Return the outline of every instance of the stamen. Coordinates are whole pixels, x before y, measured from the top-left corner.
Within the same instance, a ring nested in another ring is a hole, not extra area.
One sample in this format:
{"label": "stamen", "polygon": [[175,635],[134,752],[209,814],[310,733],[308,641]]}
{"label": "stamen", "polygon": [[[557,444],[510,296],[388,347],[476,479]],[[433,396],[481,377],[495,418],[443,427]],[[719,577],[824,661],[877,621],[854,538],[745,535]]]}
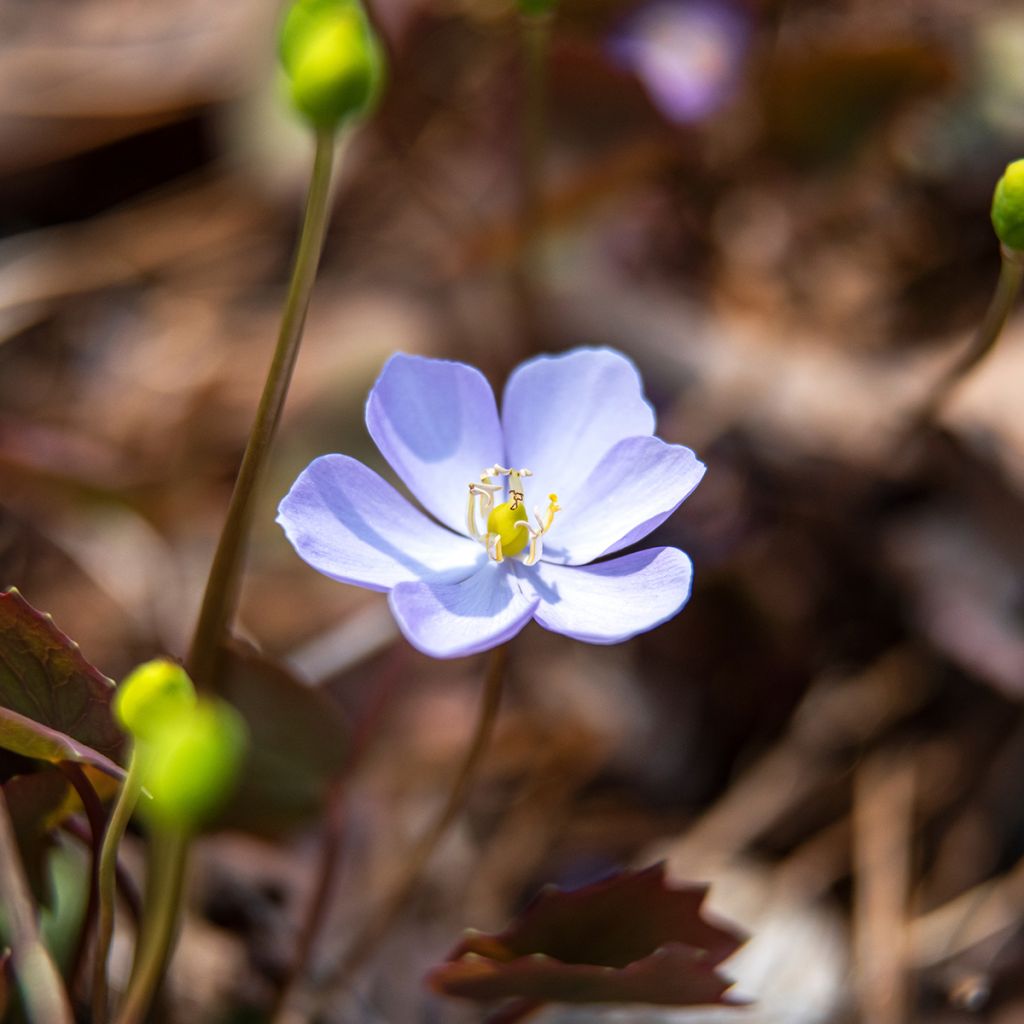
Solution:
{"label": "stamen", "polygon": [[469,500],[467,510],[467,528],[470,535],[473,539],[480,540],[482,535],[477,522],[476,514],[475,499],[479,499],[479,511],[485,522],[493,506],[494,494],[502,489],[502,485],[490,483],[486,471],[481,476],[481,483],[469,483]]}
{"label": "stamen", "polygon": [[[556,494],[549,494],[549,503],[545,511],[536,505],[533,510],[536,526],[531,525],[523,507],[525,500],[522,478],[534,475],[528,468],[516,469],[495,464],[481,471],[479,483],[468,484],[467,526],[470,536],[484,544],[488,557],[499,563],[510,557],[518,556],[526,546],[528,537],[529,546],[522,560],[527,565],[533,565],[540,559],[543,549],[543,537],[552,527],[556,513],[561,511]],[[495,506],[495,496],[504,489],[504,484],[492,482],[493,477],[508,477],[508,501]],[[482,529],[477,516],[483,516],[485,525]],[[526,529],[527,538],[518,533],[520,528]]]}

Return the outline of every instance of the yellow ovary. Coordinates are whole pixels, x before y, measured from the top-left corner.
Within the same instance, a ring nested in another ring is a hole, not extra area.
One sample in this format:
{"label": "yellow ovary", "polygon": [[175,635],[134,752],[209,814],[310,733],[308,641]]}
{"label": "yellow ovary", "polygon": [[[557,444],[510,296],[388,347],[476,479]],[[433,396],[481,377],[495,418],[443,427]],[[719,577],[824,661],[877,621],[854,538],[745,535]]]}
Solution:
{"label": "yellow ovary", "polygon": [[[530,545],[524,561],[526,565],[534,565],[542,554],[543,536],[551,529],[555,514],[560,510],[555,493],[550,494],[547,510],[534,509],[536,525],[531,524],[526,510],[522,479],[533,475],[529,469],[515,469],[494,465],[483,470],[479,481],[468,484],[467,533],[484,544],[489,557],[498,562],[521,553]],[[495,497],[505,488],[502,484],[493,482],[495,477],[508,477],[508,501],[494,506]],[[484,519],[485,527],[481,532],[478,515]]]}
{"label": "yellow ovary", "polygon": [[505,502],[494,507],[487,517],[487,534],[496,534],[500,538],[502,554],[506,556],[516,555],[526,547],[530,539],[529,531],[517,524],[528,520],[523,501],[518,501],[513,504]]}

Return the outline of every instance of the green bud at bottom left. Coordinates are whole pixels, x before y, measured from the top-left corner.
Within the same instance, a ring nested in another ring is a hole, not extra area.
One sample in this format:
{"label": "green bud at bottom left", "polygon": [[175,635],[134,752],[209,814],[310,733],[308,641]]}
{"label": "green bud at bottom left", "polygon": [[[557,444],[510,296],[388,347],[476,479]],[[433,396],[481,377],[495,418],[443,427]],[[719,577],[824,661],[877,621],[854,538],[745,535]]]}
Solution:
{"label": "green bud at bottom left", "polygon": [[113,711],[120,725],[137,739],[147,740],[157,733],[167,719],[195,705],[196,695],[193,683],[181,665],[161,657],[136,667],[122,682],[114,694]]}
{"label": "green bud at bottom left", "polygon": [[248,745],[248,732],[244,721],[237,711],[224,701],[200,699],[194,707],[168,718],[161,729],[139,751],[142,761],[143,795],[138,809],[151,824],[166,829],[190,830],[200,826],[212,817],[233,788]]}

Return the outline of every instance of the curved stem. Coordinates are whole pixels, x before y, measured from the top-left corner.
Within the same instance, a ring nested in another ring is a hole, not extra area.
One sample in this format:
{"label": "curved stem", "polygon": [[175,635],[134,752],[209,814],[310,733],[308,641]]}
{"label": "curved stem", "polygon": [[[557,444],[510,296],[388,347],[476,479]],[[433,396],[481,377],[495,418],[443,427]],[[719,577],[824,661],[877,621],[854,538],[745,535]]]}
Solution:
{"label": "curved stem", "polygon": [[380,907],[373,912],[350,942],[348,950],[321,986],[319,995],[296,999],[282,1009],[273,1024],[297,1024],[312,1019],[331,999],[335,992],[345,987],[355,973],[375,951],[403,909],[420,880],[423,870],[440,842],[463,809],[492,735],[501,701],[507,656],[507,645],[503,645],[492,652],[478,715],[471,741],[444,803],[433,823],[412,849],[404,864],[402,873]]}
{"label": "curved stem", "polygon": [[[125,906],[131,919],[133,929],[138,930],[142,919],[141,899],[139,894],[136,890],[133,879],[125,869],[119,858],[116,869],[116,886],[119,899]],[[70,817],[61,824],[61,830],[84,846],[88,846],[90,842],[89,830]]]}
{"label": "curved stem", "polygon": [[984,318],[969,346],[957,361],[936,383],[920,408],[913,422],[912,433],[917,436],[932,423],[954,390],[987,355],[995,346],[1024,280],[1024,253],[1009,249],[1003,245],[1001,249],[1001,266],[997,285]]}
{"label": "curved stem", "polygon": [[[144,922],[131,979],[123,1001],[115,1018],[115,1024],[143,1024],[162,977],[176,933],[187,861],[190,835],[182,830],[153,833],[150,854],[153,876],[148,885],[154,897],[149,914]],[[156,849],[157,844],[162,844],[162,848]]]}
{"label": "curved stem", "polygon": [[133,749],[129,763],[127,775],[119,791],[104,838],[99,860],[98,879],[98,918],[96,948],[93,962],[92,1018],[95,1024],[104,1024],[107,1018],[107,961],[113,934],[117,883],[118,849],[137,802],[141,787],[141,773],[137,752]]}
{"label": "curved stem", "polygon": [[274,355],[234,488],[226,518],[210,570],[189,657],[190,673],[199,690],[211,691],[217,688],[221,646],[237,603],[240,572],[253,512],[253,500],[281,415],[297,356],[327,227],[329,194],[335,139],[332,131],[319,131],[316,140],[316,151],[302,228]]}
{"label": "curved stem", "polygon": [[105,815],[102,804],[91,782],[80,765],[74,762],[61,762],[59,768],[75,790],[83,805],[89,825],[90,877],[87,907],[79,932],[71,964],[67,974],[69,993],[77,992],[77,984],[83,965],[93,922],[96,918],[98,902],[98,881],[99,865],[105,825]]}

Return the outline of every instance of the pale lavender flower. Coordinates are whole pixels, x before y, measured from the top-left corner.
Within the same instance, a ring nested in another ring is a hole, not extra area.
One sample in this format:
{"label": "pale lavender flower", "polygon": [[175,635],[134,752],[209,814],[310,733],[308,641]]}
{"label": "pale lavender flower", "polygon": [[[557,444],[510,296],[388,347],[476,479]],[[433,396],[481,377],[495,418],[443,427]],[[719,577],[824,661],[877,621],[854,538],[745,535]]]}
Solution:
{"label": "pale lavender flower", "polygon": [[653,0],[631,15],[622,29],[613,35],[609,43],[609,50],[618,63],[632,70],[643,83],[653,101],[666,117],[677,123],[694,122],[708,116],[730,97],[738,84],[748,33],[746,21],[733,6],[724,0]]}
{"label": "pale lavender flower", "polygon": [[585,348],[524,362],[508,378],[500,417],[490,385],[478,370],[460,363],[396,353],[387,361],[365,405],[367,428],[383,455],[432,520],[374,472],[347,455],[325,455],[311,462],[280,504],[278,520],[299,555],[319,572],[340,581],[388,593],[391,610],[404,635],[417,649],[437,658],[457,657],[488,649],[513,637],[533,618],[544,628],[595,644],[618,643],[673,617],[689,599],[692,577],[691,560],[678,549],[662,546],[595,563],[643,538],[668,517],[699,482],[705,469],[690,450],[653,437],[654,416],[633,363],[614,350]]}

